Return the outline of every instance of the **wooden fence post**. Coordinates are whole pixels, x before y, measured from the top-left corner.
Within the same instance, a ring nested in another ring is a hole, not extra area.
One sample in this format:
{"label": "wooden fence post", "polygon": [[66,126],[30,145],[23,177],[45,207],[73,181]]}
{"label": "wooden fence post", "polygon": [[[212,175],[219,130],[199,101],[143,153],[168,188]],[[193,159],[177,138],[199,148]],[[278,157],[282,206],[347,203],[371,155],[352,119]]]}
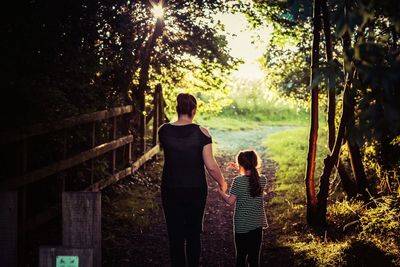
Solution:
{"label": "wooden fence post", "polygon": [[161,84],[157,84],[155,88],[154,98],[153,103],[153,146],[157,145],[158,143],[158,129],[160,125],[159,123],[160,105],[161,101],[160,98]]}
{"label": "wooden fence post", "polygon": [[63,231],[63,246],[71,248],[93,248],[93,267],[101,267],[101,192],[80,192],[63,192],[62,197],[62,209]]}
{"label": "wooden fence post", "polygon": [[70,266],[89,267],[93,267],[93,249],[83,249],[71,248],[59,247],[41,246],[39,249],[39,267],[56,267],[57,256],[66,256],[77,257],[78,261],[73,264],[70,262],[66,262],[65,265],[61,265],[64,267]]}
{"label": "wooden fence post", "polygon": [[0,265],[12,267],[17,266],[17,231],[18,225],[17,221],[18,211],[17,200],[18,202],[18,196],[17,192],[0,192]]}
{"label": "wooden fence post", "polygon": [[158,113],[159,111],[158,120],[158,125],[161,126],[165,121],[165,112],[164,114],[165,103],[164,96],[163,98],[162,86],[163,85],[159,84],[159,106]]}

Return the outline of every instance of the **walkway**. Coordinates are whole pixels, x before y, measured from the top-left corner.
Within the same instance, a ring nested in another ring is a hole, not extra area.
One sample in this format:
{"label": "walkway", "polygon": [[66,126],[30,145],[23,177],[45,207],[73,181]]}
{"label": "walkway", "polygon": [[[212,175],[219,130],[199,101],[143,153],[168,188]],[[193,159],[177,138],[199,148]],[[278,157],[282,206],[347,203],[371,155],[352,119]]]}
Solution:
{"label": "walkway", "polygon": [[[146,175],[140,173],[131,179],[120,184],[115,185],[104,191],[103,196],[103,266],[169,266],[167,235],[162,211],[158,184],[162,166],[162,160],[161,155],[158,160],[146,166]],[[202,241],[202,251],[201,266],[234,266],[234,248],[232,228],[232,221],[233,209],[225,204],[218,196],[215,182],[210,181],[208,199],[205,213],[204,230]],[[212,131],[213,139],[217,153],[217,160],[220,164],[229,185],[235,173],[225,170],[223,164],[229,161],[233,161],[238,149],[253,148],[259,152],[263,162],[263,173],[269,177],[269,187],[273,188],[276,165],[266,158],[262,142],[266,135],[286,129],[286,127],[262,127],[256,130],[248,131],[226,132]],[[269,220],[270,228],[264,231],[264,239],[262,253],[262,266],[291,266],[290,250],[283,248],[275,247],[275,237],[280,233],[279,224],[273,221],[273,210],[269,210],[269,206],[267,201],[267,216]],[[266,195],[266,200],[270,201],[274,194],[272,190]]]}

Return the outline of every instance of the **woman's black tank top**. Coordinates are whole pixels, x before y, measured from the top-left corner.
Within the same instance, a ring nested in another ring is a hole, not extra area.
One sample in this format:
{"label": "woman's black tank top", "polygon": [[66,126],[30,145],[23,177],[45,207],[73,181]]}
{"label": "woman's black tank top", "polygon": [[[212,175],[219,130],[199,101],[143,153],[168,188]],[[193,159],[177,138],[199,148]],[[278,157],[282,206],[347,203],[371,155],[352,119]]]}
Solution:
{"label": "woman's black tank top", "polygon": [[199,125],[195,124],[182,125],[180,126],[167,123],[160,127],[158,134],[161,146],[164,151],[164,164],[162,178],[162,187],[165,189],[192,188],[204,189],[207,190],[207,186],[204,163],[202,153],[204,146],[212,142],[211,137],[206,136],[201,130]]}

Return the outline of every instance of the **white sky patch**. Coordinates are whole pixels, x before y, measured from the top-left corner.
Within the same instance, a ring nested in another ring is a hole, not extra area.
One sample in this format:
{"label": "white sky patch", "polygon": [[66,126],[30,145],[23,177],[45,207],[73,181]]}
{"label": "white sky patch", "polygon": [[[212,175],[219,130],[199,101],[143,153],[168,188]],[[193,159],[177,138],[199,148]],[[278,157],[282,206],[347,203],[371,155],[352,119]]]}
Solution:
{"label": "white sky patch", "polygon": [[[244,14],[237,13],[235,14],[218,14],[215,18],[225,25],[225,34],[227,35],[228,47],[231,49],[230,54],[234,57],[242,59],[245,62],[239,66],[238,70],[233,73],[233,78],[238,78],[254,80],[264,79],[264,73],[262,72],[260,64],[257,60],[262,57],[265,46],[269,40],[272,31],[272,27],[254,30],[250,28],[250,26],[246,19]],[[257,34],[261,38],[256,38]]]}

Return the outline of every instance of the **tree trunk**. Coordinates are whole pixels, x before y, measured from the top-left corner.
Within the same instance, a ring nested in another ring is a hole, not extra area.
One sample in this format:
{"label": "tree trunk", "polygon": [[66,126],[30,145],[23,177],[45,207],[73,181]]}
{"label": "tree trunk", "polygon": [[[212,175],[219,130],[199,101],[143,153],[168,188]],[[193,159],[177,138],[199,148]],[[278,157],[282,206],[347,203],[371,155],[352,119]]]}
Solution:
{"label": "tree trunk", "polygon": [[[328,78],[328,145],[330,150],[332,150],[334,146],[335,140],[335,131],[336,133],[335,124],[336,107],[335,94],[335,78],[334,73],[330,72]],[[333,59],[331,31],[331,27],[329,13],[327,6],[327,0],[322,0],[322,13],[323,27],[326,45],[326,57],[328,65],[331,66],[333,65]]]}
{"label": "tree trunk", "polygon": [[311,71],[311,78],[310,82],[311,92],[311,120],[309,140],[306,175],[305,179],[307,202],[307,223],[310,225],[314,225],[316,216],[317,204],[317,200],[315,190],[315,180],[314,180],[316,161],[315,163],[317,147],[318,129],[318,85],[314,83],[319,65],[319,56],[320,32],[322,27],[321,22],[321,0],[314,0],[313,29],[313,35]]}
{"label": "tree trunk", "polygon": [[[331,174],[333,168],[337,165],[338,161],[343,140],[345,139],[346,128],[348,123],[348,119],[351,112],[354,107],[354,98],[350,94],[350,87],[353,73],[349,73],[347,76],[345,88],[343,95],[343,104],[341,118],[335,143],[332,153],[324,159],[324,167],[323,172],[320,178],[320,181],[328,181],[328,187],[329,185],[329,178]],[[326,218],[327,200],[329,189],[324,188],[325,183],[320,190],[318,197],[318,201],[319,209],[315,219],[315,226],[324,226],[326,223]]]}
{"label": "tree trunk", "polygon": [[[368,202],[370,198],[369,193],[369,188],[366,175],[365,173],[361,155],[359,146],[351,141],[347,140],[347,144],[349,152],[351,165],[352,169],[355,179],[357,185],[358,191],[362,196],[363,200],[366,202]],[[348,122],[352,125],[348,128],[352,129],[354,125],[354,110],[353,112],[350,116],[350,122]]]}
{"label": "tree trunk", "polygon": [[[336,108],[335,89],[335,76],[333,72],[330,72],[328,79],[328,144],[331,154],[335,144],[335,136],[336,132],[335,125]],[[318,224],[321,225],[326,225],[327,198],[329,194],[330,180],[330,175],[328,176],[321,176],[320,185],[319,192],[317,197],[318,201],[317,209],[319,221]],[[322,0],[322,13],[323,27],[326,46],[326,57],[328,65],[332,67],[333,63],[333,59],[331,29],[330,18],[326,0]],[[339,154],[338,164],[337,168],[343,185],[344,184],[344,188],[348,189],[351,181],[340,159],[340,155]],[[351,196],[355,195],[352,191]]]}
{"label": "tree trunk", "polygon": [[344,165],[341,159],[339,157],[338,168],[337,166],[338,171],[341,181],[343,189],[349,199],[355,198],[357,195],[357,186],[353,181],[345,169]]}
{"label": "tree trunk", "polygon": [[[349,152],[352,169],[353,174],[356,182],[357,191],[362,195],[365,201],[369,200],[369,195],[367,191],[368,185],[366,176],[360,153],[360,149],[357,144],[348,141],[347,139],[347,144]],[[351,46],[351,41],[350,36],[347,31],[342,37],[343,43],[343,54],[347,53]],[[349,127],[347,127],[347,132],[350,129],[354,129],[355,122],[354,113],[354,104],[349,112]],[[347,0],[345,2],[345,17],[349,11],[350,6],[350,2]],[[350,63],[352,61],[352,57],[346,62],[345,60],[345,65]],[[346,55],[344,58],[346,59]],[[345,72],[346,74],[346,67]]]}
{"label": "tree trunk", "polygon": [[144,113],[145,111],[145,92],[148,91],[149,70],[151,59],[151,55],[154,49],[155,44],[158,37],[162,35],[164,27],[164,23],[161,19],[157,19],[157,21],[153,32],[146,44],[143,52],[141,56],[141,67],[139,77],[139,83],[137,92],[135,101],[136,99],[139,114],[137,114],[139,118],[136,118],[136,121],[139,122],[139,133],[140,137],[139,150],[138,152],[143,153],[145,150],[145,126],[146,122],[145,119],[146,117]]}

